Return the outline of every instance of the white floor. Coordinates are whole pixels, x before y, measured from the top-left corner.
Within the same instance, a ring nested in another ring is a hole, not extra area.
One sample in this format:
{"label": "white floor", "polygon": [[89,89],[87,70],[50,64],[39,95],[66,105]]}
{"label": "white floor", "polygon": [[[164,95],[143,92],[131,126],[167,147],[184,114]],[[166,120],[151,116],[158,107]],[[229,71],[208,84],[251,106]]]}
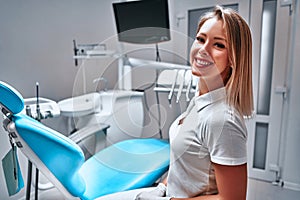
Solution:
{"label": "white floor", "polygon": [[[248,186],[248,191],[247,200],[295,200],[300,199],[300,191],[297,191],[285,189],[281,187],[275,186],[270,183],[256,180],[252,179],[249,179]],[[52,189],[48,191],[40,192],[39,199],[40,200],[63,200],[63,198],[60,194],[56,189]]]}
{"label": "white floor", "polygon": [[249,179],[248,186],[248,191],[247,200],[299,200],[300,198],[300,191],[291,190],[282,188],[282,187],[272,185],[271,183],[267,182],[260,181],[252,179]]}

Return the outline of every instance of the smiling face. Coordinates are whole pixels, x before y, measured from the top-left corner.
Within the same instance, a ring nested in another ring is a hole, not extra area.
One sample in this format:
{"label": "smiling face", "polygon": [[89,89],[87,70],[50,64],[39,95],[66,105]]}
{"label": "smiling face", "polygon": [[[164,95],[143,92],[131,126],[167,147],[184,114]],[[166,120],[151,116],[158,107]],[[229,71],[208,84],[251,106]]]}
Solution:
{"label": "smiling face", "polygon": [[223,20],[218,20],[215,16],[214,18],[206,20],[197,33],[196,38],[192,46],[190,56],[190,60],[192,67],[192,73],[195,75],[205,79],[209,79],[222,78],[224,85],[230,71],[230,65],[228,60],[227,39],[223,25]]}

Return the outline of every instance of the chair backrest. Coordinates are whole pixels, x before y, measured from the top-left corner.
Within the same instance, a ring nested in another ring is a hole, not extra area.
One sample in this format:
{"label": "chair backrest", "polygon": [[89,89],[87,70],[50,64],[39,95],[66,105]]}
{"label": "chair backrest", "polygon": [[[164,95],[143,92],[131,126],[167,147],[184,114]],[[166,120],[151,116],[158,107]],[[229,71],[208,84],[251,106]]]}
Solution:
{"label": "chair backrest", "polygon": [[[24,101],[22,95],[16,90],[9,85],[4,82],[0,81],[0,103],[2,107],[2,109],[5,109],[7,113],[8,112],[12,114],[16,114],[22,111],[24,107]],[[4,112],[4,110],[1,111]],[[5,112],[4,114],[6,114]]]}
{"label": "chair backrest", "polygon": [[24,100],[21,94],[11,86],[1,81],[0,82],[0,105],[4,114],[9,122],[4,124],[10,135],[15,141],[17,145],[25,155],[41,172],[45,174],[48,179],[68,198],[77,197],[81,197],[85,191],[85,187],[86,185],[84,180],[78,172],[84,162],[84,155],[79,146],[70,139],[59,133],[45,126],[41,123],[31,118],[24,114],[20,113],[24,108]]}

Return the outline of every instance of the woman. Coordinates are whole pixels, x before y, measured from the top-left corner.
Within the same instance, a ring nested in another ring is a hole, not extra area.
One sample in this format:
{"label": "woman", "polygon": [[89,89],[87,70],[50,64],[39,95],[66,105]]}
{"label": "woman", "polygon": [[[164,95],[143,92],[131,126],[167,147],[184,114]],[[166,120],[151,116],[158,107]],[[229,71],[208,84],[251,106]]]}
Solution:
{"label": "woman", "polygon": [[192,66],[192,73],[199,78],[199,96],[194,97],[185,112],[175,120],[170,129],[171,161],[167,179],[154,189],[132,191],[127,194],[136,195],[135,199],[122,195],[124,199],[149,200],[206,199],[239,200],[246,199],[247,183],[247,167],[246,146],[247,132],[243,118],[251,116],[253,108],[252,91],[252,55],[251,34],[248,25],[240,15],[231,9],[224,9],[217,5],[214,10],[202,17],[197,30],[197,35],[192,47],[190,55],[190,62]]}

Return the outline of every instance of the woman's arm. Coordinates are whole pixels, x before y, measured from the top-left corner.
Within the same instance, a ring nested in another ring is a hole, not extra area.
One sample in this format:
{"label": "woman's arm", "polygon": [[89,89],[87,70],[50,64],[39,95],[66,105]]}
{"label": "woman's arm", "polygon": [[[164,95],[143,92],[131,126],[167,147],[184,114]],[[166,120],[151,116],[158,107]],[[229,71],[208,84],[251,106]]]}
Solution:
{"label": "woman's arm", "polygon": [[163,179],[162,182],[164,185],[167,185],[167,177]]}
{"label": "woman's arm", "polygon": [[215,195],[207,195],[191,198],[171,198],[171,200],[191,200],[189,199],[198,200],[246,200],[247,186],[247,164],[240,165],[236,166],[228,166],[216,164],[213,164],[215,171],[216,180],[219,193]]}

